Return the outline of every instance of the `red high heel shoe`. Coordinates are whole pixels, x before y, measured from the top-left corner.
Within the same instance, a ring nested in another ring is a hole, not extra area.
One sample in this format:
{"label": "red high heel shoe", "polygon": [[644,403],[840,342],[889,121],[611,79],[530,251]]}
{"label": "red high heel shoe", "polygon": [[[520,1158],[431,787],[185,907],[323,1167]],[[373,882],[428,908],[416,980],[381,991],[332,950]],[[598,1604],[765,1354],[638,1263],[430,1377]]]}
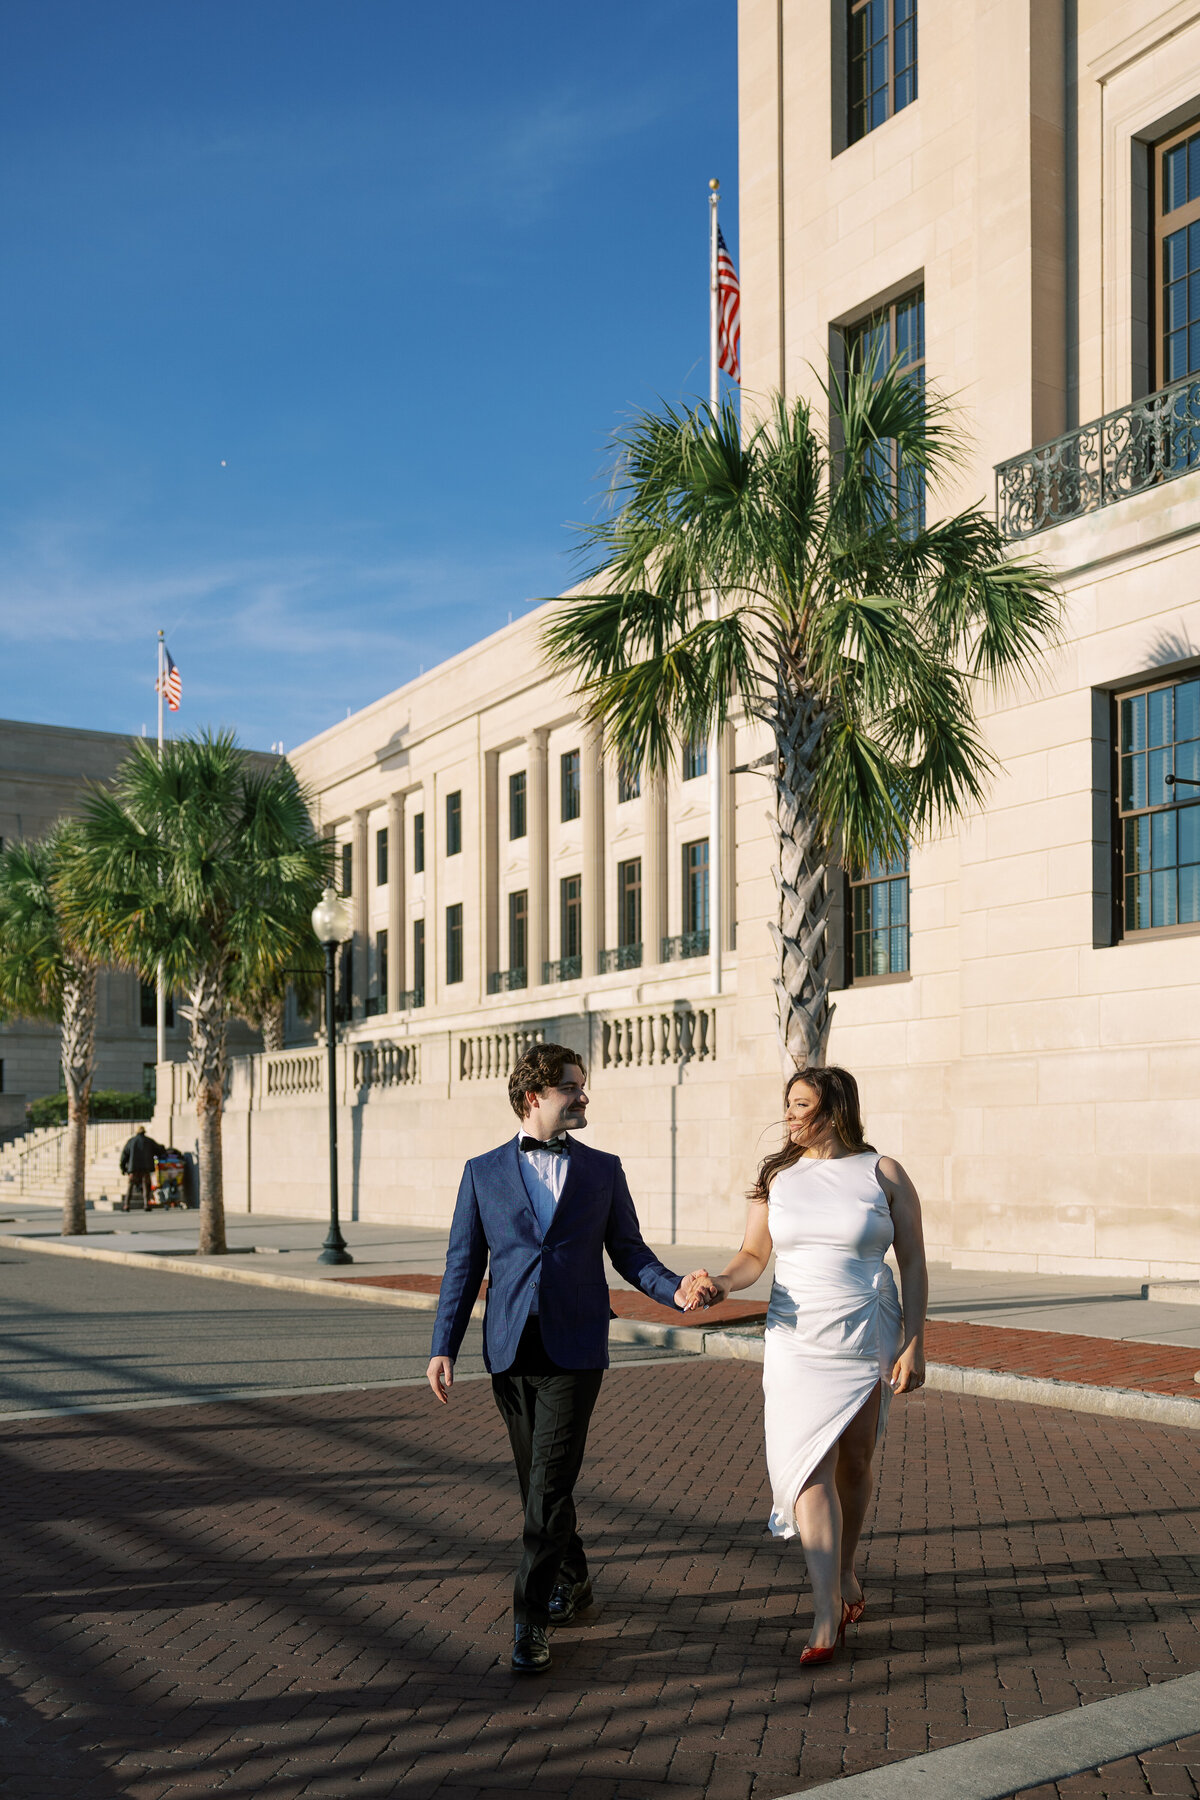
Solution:
{"label": "red high heel shoe", "polygon": [[800,1666],[824,1665],[831,1662],[837,1649],[843,1646],[847,1625],[852,1622],[850,1615],[850,1605],[843,1600],[841,1621],[834,1644],[826,1647],[806,1647],[801,1653],[799,1660]]}
{"label": "red high heel shoe", "polygon": [[866,1603],[865,1595],[857,1601],[844,1603],[847,1609],[847,1624],[858,1626],[865,1614]]}

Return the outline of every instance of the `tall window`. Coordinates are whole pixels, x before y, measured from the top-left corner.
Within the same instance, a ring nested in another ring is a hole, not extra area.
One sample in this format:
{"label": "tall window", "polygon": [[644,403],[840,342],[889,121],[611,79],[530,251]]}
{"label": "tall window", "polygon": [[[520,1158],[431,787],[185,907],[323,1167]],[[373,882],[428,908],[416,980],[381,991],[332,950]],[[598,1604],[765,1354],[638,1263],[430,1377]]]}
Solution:
{"label": "tall window", "polygon": [[463,908],[461,902],[446,908],[446,985],[461,983],[463,979]]}
{"label": "tall window", "polygon": [[582,883],[581,876],[575,875],[561,879],[560,885],[560,955],[563,961],[581,956],[582,940],[582,906],[581,899]]}
{"label": "tall window", "polygon": [[508,958],[510,970],[523,970],[527,968],[528,939],[528,890],[510,892],[508,899]]}
{"label": "tall window", "polygon": [[848,0],[848,141],[855,142],[917,98],[917,0]]}
{"label": "tall window", "polygon": [[[157,990],[153,983],[139,982],[140,1022],[143,1028],[157,1028]],[[165,1024],[169,1028],[174,1026],[173,996],[169,991],[166,996],[165,1013]]]}
{"label": "tall window", "polygon": [[1158,348],[1156,363],[1157,385],[1162,386],[1200,371],[1200,130],[1195,122],[1156,147],[1156,268],[1153,285],[1161,311],[1161,329],[1156,333]]}
{"label": "tall window", "polygon": [[462,845],[462,803],[461,791],[457,790],[446,795],[446,857],[453,856],[461,853]]}
{"label": "tall window", "polygon": [[642,940],[642,863],[640,857],[618,863],[618,943],[621,948],[640,944]]}
{"label": "tall window", "polygon": [[709,931],[709,840],[705,838],[683,845],[683,928],[686,935]]}
{"label": "tall window", "polygon": [[[1200,922],[1200,787],[1187,784],[1200,779],[1200,674],[1185,680],[1161,683],[1121,697],[1118,706],[1119,798],[1123,925],[1125,934]],[[1177,787],[1168,778],[1173,775],[1182,779]]]}
{"label": "tall window", "polygon": [[698,778],[708,773],[708,744],[706,738],[697,737],[689,740],[684,747],[682,775],[684,781]]}
{"label": "tall window", "polygon": [[414,1005],[424,1005],[425,980],[426,974],[425,962],[426,940],[425,921],[423,917],[413,921],[413,975]]}
{"label": "tall window", "polygon": [[340,849],[341,871],[341,889],[343,897],[351,897],[353,889],[353,845],[349,841],[341,845]]}
{"label": "tall window", "polygon": [[525,837],[527,832],[527,778],[525,770],[511,774],[509,778],[509,839],[513,840]]}
{"label": "tall window", "polygon": [[386,1003],[388,988],[388,933],[386,929],[382,929],[377,932],[376,942],[377,962],[377,981],[378,993],[382,1004],[380,1010],[386,1010]]}
{"label": "tall window", "polygon": [[573,750],[563,754],[561,758],[560,776],[561,790],[561,820],[565,822],[579,818],[580,814],[580,754],[578,750]]}
{"label": "tall window", "polygon": [[875,856],[866,870],[859,873],[851,880],[852,942],[852,978],[858,980],[876,976],[904,973],[909,969],[909,885],[907,855],[888,861]]}
{"label": "tall window", "polygon": [[[905,374],[922,394],[925,386],[925,306],[923,289],[914,289],[843,332],[847,366],[881,376],[897,357]],[[878,478],[892,491],[897,515],[914,529],[923,529],[925,517],[925,485],[920,472],[900,468],[894,441],[888,439],[868,454]]]}
{"label": "tall window", "polygon": [[618,805],[640,797],[641,791],[641,769],[622,760],[618,767]]}
{"label": "tall window", "polygon": [[422,873],[425,868],[425,816],[423,811],[414,815],[413,828],[414,834],[413,867],[414,873]]}
{"label": "tall window", "polygon": [[381,886],[388,885],[388,831],[386,827],[378,830],[376,834],[376,885]]}

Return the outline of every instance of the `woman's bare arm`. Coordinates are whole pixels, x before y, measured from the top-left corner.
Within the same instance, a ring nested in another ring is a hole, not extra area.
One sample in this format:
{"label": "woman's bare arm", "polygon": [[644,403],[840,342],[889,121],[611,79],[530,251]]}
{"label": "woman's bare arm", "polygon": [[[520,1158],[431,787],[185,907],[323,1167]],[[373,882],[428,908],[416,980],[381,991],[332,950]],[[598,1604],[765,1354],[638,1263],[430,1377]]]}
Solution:
{"label": "woman's bare arm", "polygon": [[923,1238],[920,1201],[914,1186],[903,1167],[893,1158],[881,1157],[878,1166],[878,1178],[889,1202],[893,1223],[895,1253],[900,1272],[903,1321],[903,1345],[891,1376],[893,1391],[904,1392],[923,1384],[925,1375],[924,1333],[928,1299],[928,1274]]}
{"label": "woman's bare arm", "polygon": [[693,1304],[709,1304],[722,1302],[731,1292],[749,1287],[761,1275],[769,1263],[773,1247],[768,1225],[768,1208],[764,1202],[750,1202],[743,1245],[719,1275],[712,1276],[705,1270],[697,1270],[686,1281],[696,1283],[692,1290]]}

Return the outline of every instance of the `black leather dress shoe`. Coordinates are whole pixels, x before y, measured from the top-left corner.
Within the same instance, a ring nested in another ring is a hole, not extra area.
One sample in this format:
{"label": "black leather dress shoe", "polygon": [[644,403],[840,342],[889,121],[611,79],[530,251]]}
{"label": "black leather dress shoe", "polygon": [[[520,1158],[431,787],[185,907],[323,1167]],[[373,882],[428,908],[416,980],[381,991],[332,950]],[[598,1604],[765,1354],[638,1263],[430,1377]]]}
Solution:
{"label": "black leather dress shoe", "polygon": [[591,1606],[593,1597],[590,1579],[586,1579],[581,1583],[562,1582],[556,1585],[552,1592],[548,1605],[550,1622],[555,1625],[567,1625],[573,1621],[577,1613]]}
{"label": "black leather dress shoe", "polygon": [[510,1665],[513,1672],[523,1674],[536,1674],[546,1671],[552,1662],[546,1632],[542,1627],[530,1624],[516,1623],[514,1631],[514,1642]]}

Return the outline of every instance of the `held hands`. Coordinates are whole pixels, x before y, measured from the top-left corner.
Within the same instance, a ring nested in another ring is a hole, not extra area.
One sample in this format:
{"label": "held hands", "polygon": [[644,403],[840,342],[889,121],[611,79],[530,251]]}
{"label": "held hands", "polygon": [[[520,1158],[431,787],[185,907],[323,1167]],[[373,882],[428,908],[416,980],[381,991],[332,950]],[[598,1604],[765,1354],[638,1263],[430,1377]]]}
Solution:
{"label": "held hands", "polygon": [[447,1356],[435,1356],[430,1361],[427,1371],[427,1378],[434,1393],[439,1402],[444,1405],[448,1404],[450,1390],[453,1384],[453,1360]]}
{"label": "held hands", "polygon": [[721,1277],[715,1277],[703,1268],[690,1272],[684,1277],[675,1295],[675,1305],[688,1312],[720,1303],[728,1296],[730,1284]]}
{"label": "held hands", "polygon": [[906,1343],[893,1367],[889,1380],[893,1393],[906,1393],[922,1387],[925,1380],[925,1360],[923,1347],[919,1339],[913,1338]]}

